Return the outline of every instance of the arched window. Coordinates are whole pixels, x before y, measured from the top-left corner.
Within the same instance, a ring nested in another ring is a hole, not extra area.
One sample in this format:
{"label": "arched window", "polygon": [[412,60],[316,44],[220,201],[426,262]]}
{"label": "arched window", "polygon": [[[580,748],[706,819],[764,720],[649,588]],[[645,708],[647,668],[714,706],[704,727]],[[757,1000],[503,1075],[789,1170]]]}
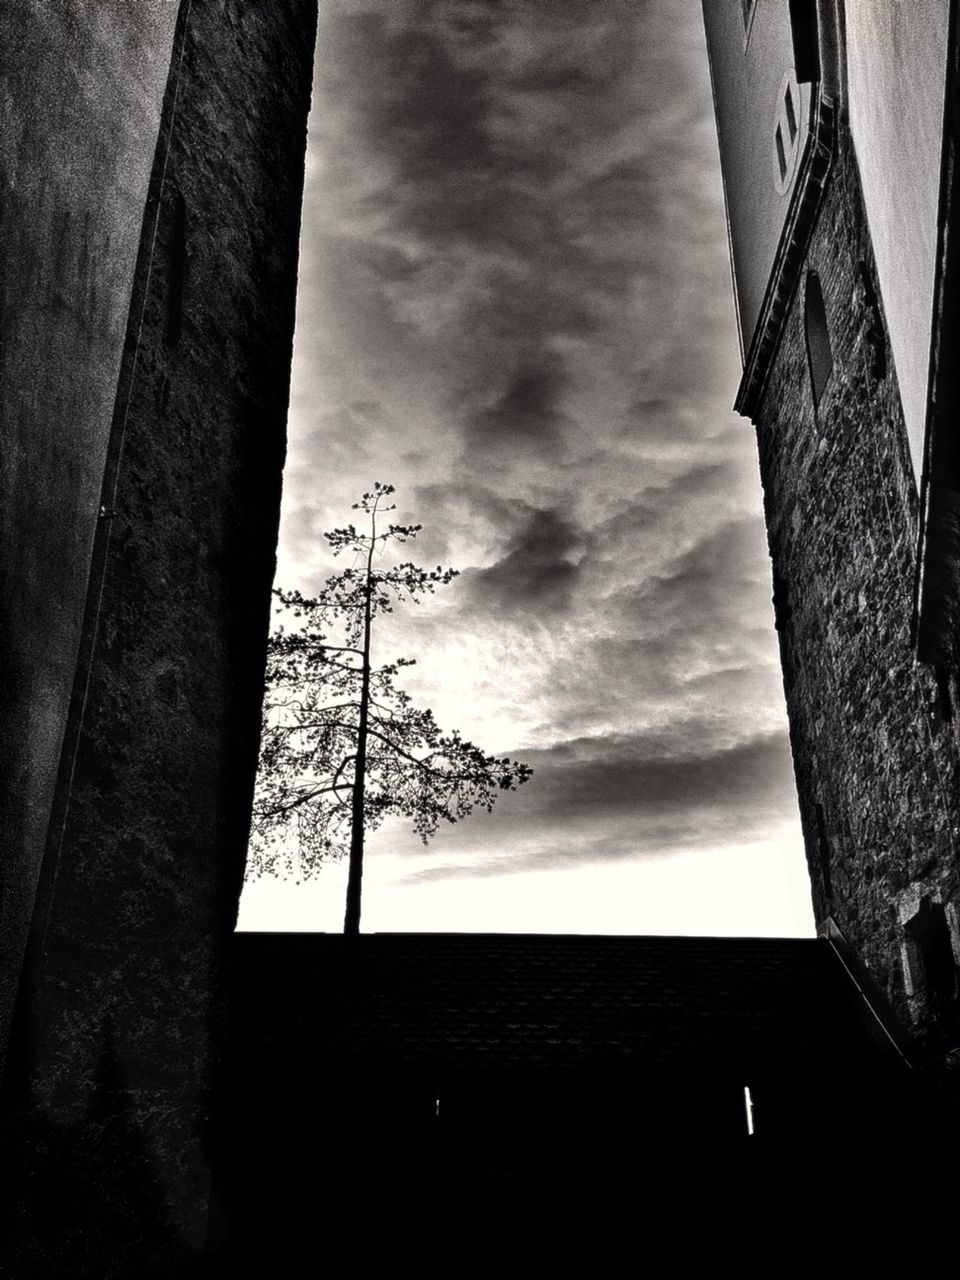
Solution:
{"label": "arched window", "polygon": [[833,367],[833,359],[823,293],[817,272],[811,271],[806,276],[804,317],[807,354],[814,404],[818,406]]}
{"label": "arched window", "polygon": [[915,915],[904,923],[908,985],[915,991],[923,991],[931,1005],[941,1011],[955,1002],[958,995],[958,973],[949,924],[944,906],[923,898]]}

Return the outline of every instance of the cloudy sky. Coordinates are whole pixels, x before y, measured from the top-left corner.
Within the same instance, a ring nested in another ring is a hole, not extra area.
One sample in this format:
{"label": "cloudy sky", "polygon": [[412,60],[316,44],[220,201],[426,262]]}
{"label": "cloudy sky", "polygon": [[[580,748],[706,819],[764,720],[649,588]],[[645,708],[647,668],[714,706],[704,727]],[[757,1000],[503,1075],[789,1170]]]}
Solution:
{"label": "cloudy sky", "polygon": [[[364,929],[799,934],[812,929],[789,757],[752,427],[731,412],[739,371],[716,143],[699,4],[660,0],[323,0],[308,156],[290,435],[278,582],[314,592],[333,568],[321,533],[350,519],[349,504],[377,479],[396,485],[400,519],[425,525],[413,558],[462,570],[430,604],[382,622],[378,656],[412,655],[419,663],[405,684],[438,718],[493,753],[515,755],[535,767],[534,780],[484,813],[439,833],[427,849],[402,828],[386,827],[371,838],[365,874]],[[341,929],[345,867],[332,865],[306,886],[259,880],[245,890],[243,927]]]}

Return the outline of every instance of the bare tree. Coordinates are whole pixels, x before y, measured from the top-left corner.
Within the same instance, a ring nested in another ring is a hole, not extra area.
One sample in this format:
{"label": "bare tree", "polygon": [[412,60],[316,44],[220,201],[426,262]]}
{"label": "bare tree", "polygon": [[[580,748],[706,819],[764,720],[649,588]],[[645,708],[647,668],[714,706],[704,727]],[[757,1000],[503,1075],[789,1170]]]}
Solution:
{"label": "bare tree", "polygon": [[487,755],[456,731],[442,734],[430,710],[416,708],[395,678],[415,661],[405,657],[377,666],[373,659],[374,623],[398,603],[413,603],[459,576],[453,568],[426,570],[407,561],[387,567],[377,558],[388,542],[402,544],[415,537],[422,526],[384,523],[384,515],[395,510],[393,486],[378,483],[353,506],[369,517],[364,532],[351,525],[324,534],[335,556],[353,551],[356,563],[329,578],[319,595],[310,599],[295,591],[275,590],[281,611],[293,624],[270,635],[260,761],[248,870],[250,876],[266,873],[310,876],[325,859],[350,855],[344,932],[359,932],[364,836],[392,814],[409,818],[425,844],[442,821],[454,823],[478,806],[490,811],[500,793],[526,782],[533,770],[519,762]]}

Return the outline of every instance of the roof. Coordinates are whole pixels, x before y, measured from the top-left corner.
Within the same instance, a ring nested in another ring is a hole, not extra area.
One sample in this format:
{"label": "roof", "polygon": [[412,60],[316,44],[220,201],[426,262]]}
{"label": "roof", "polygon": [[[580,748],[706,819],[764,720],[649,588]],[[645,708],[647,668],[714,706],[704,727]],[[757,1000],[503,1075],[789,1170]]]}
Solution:
{"label": "roof", "polygon": [[237,934],[234,939],[233,1043],[238,1047],[298,1045],[299,1051],[329,1060],[449,1067],[546,1066],[740,1071],[745,1063],[802,1069],[820,1062],[860,1059],[874,1050],[860,1023],[840,965],[826,942],[810,939],[454,934],[368,934],[350,940],[339,934]]}

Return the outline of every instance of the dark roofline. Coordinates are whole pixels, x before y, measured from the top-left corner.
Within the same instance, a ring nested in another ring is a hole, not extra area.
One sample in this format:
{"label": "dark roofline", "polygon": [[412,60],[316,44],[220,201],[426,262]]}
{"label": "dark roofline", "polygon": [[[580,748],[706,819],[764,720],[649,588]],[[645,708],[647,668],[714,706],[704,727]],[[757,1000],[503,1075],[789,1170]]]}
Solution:
{"label": "dark roofline", "polygon": [[866,1054],[878,1065],[894,1057],[893,1036],[878,1034],[878,1016],[837,946],[819,938],[739,938],[706,936],[424,933],[338,934],[259,933],[235,935],[233,953],[233,1014],[237,1043],[271,1043],[287,1038],[318,1059],[431,1063],[439,1068],[486,1064],[616,1069],[709,1069],[720,1073],[800,1069],[800,1064]]}
{"label": "dark roofline", "polygon": [[[555,932],[530,933],[513,931],[481,932],[467,930],[429,931],[407,930],[364,931],[357,935],[361,946],[370,939],[414,939],[426,941],[436,939],[460,939],[550,943],[554,941],[559,945],[586,943],[619,945],[630,944],[644,945],[699,944],[761,944],[780,945],[793,944],[814,945],[818,939],[813,935],[795,936],[791,935],[664,934],[565,933]],[[237,930],[232,937],[236,939],[278,940],[283,939],[306,939],[349,940],[350,936],[341,931],[301,930]]]}

